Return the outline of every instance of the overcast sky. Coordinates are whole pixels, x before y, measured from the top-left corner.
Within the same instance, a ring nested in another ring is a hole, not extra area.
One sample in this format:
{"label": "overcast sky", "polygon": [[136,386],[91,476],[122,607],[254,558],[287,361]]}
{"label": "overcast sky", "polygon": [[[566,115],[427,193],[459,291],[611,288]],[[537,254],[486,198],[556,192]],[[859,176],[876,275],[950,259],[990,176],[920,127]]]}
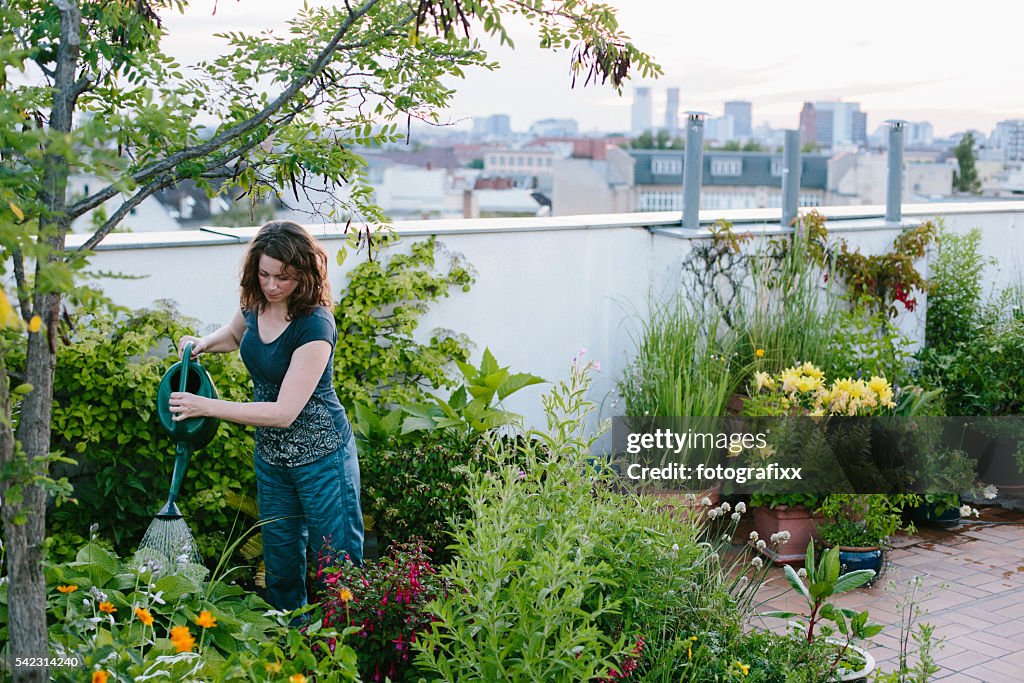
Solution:
{"label": "overcast sky", "polygon": [[[724,100],[743,99],[753,102],[754,123],[768,122],[776,128],[796,127],[802,102],[829,99],[859,102],[868,115],[869,133],[887,118],[931,121],[939,136],[974,127],[988,133],[999,119],[1024,118],[1024,48],[1020,37],[1024,7],[1013,0],[982,0],[953,4],[919,0],[799,0],[700,2],[681,0],[605,0],[619,9],[620,22],[637,46],[653,55],[666,74],[656,81],[628,83],[620,97],[609,87],[570,88],[567,52],[543,52],[525,24],[512,25],[517,50],[493,48],[489,54],[503,65],[499,71],[470,73],[459,87],[450,116],[457,121],[495,113],[510,114],[514,130],[525,130],[534,120],[551,117],[576,118],[583,130],[628,130],[633,86],[646,84],[654,89],[655,123],[662,121],[665,88],[679,87],[681,107],[721,115]],[[217,55],[224,45],[211,35],[219,30],[258,32],[268,27],[283,32],[284,22],[302,4],[293,0],[219,0],[216,17],[212,15],[214,0],[193,0],[188,13],[164,16],[169,32],[165,47],[186,64]]]}

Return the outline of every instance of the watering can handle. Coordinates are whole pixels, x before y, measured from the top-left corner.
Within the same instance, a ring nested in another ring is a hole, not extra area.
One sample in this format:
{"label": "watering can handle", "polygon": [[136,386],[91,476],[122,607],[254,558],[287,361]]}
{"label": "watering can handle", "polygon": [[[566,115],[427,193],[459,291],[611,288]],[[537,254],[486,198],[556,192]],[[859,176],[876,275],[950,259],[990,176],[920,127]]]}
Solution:
{"label": "watering can handle", "polygon": [[192,342],[186,342],[183,349],[181,364],[179,392],[186,392],[189,367],[192,353]]}

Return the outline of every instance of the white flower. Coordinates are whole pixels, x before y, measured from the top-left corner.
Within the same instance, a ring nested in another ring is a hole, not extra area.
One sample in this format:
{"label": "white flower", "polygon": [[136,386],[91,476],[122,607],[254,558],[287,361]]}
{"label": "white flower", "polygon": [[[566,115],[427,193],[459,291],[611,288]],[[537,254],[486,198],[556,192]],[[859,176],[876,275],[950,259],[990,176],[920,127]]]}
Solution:
{"label": "white flower", "polygon": [[[151,596],[153,602],[157,604],[163,605],[167,603],[162,597],[163,591],[160,591],[155,594]],[[155,588],[155,584],[151,587]]]}
{"label": "white flower", "polygon": [[758,540],[756,543],[756,547],[760,550],[764,550],[767,546],[766,542],[763,540]]}
{"label": "white flower", "polygon": [[730,512],[731,508],[730,504],[727,502],[722,502],[721,507],[722,511],[726,513]]}
{"label": "white flower", "polygon": [[732,513],[731,518],[734,521],[739,521],[741,517],[740,513],[739,512],[736,512]]}
{"label": "white flower", "polygon": [[714,508],[710,510],[707,512],[709,519],[715,519],[719,516],[720,512],[719,508]]}
{"label": "white flower", "polygon": [[984,498],[989,500],[993,499],[997,497],[998,491],[997,487],[993,485],[987,485],[982,490],[982,494]]}
{"label": "white flower", "polygon": [[797,570],[797,575],[801,578],[806,578],[807,576],[807,572],[806,568],[802,567]]}
{"label": "white flower", "polygon": [[727,533],[723,533],[722,536],[722,540],[727,542],[731,541],[731,536]]}
{"label": "white flower", "polygon": [[676,543],[674,543],[671,548],[673,552],[678,552],[679,550],[679,545]]}
{"label": "white flower", "polygon": [[742,514],[746,512],[746,507],[745,503],[741,501],[736,504],[735,508],[736,512]]}
{"label": "white flower", "polygon": [[761,558],[759,557],[754,557],[751,561],[752,565],[757,568],[761,568],[763,566],[763,562]]}
{"label": "white flower", "polygon": [[966,518],[972,516],[977,517],[981,516],[979,512],[976,508],[973,508],[969,505],[966,504],[960,507],[960,516]]}
{"label": "white flower", "polygon": [[770,540],[773,545],[777,544],[780,545],[784,544],[790,540],[790,532],[784,530],[771,535]]}
{"label": "white flower", "polygon": [[748,582],[749,581],[748,577],[744,576],[740,576],[738,579],[738,586],[741,588],[745,586]]}
{"label": "white flower", "polygon": [[712,501],[707,497],[705,497],[701,499],[701,505],[706,507],[710,507],[712,505]]}
{"label": "white flower", "polygon": [[750,540],[750,541],[754,542],[758,540],[759,539],[759,535],[757,531],[755,530],[756,531],[751,531],[749,536]]}

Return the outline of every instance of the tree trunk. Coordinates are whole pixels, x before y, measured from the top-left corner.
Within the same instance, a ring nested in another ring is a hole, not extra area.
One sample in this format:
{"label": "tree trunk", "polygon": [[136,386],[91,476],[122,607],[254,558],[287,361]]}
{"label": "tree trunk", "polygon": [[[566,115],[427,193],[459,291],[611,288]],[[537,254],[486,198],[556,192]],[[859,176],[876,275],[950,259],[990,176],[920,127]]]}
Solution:
{"label": "tree trunk", "polygon": [[[18,443],[0,452],[2,458],[25,457],[28,474],[45,476],[45,466],[41,468],[35,459],[48,455],[50,447],[53,390],[61,299],[59,294],[40,291],[41,272],[49,262],[62,259],[66,232],[70,225],[66,196],[70,165],[65,150],[51,142],[44,159],[44,174],[39,196],[45,209],[39,220],[38,239],[49,247],[48,254],[37,262],[32,314],[41,316],[45,332],[28,333],[24,380],[33,386],[22,402],[16,436]],[[13,507],[6,498],[2,513],[9,563],[9,624],[11,665],[17,663],[18,658],[45,658],[50,655],[46,619],[46,588],[42,565],[45,534],[46,491],[31,478],[22,477],[18,484],[24,497]],[[62,18],[54,72],[49,127],[51,134],[70,133],[77,99],[84,86],[76,77],[80,57],[81,13],[76,0],[53,0]],[[50,680],[48,667],[12,667],[15,683],[36,683]],[[10,415],[9,396],[4,414]]]}

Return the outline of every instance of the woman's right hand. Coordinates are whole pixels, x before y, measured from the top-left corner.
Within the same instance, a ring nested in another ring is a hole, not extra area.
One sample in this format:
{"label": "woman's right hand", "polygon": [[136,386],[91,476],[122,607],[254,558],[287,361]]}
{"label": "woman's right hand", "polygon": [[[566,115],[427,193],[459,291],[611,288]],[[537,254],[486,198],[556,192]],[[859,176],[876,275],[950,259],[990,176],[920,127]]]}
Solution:
{"label": "woman's right hand", "polygon": [[206,351],[207,344],[204,339],[204,338],[186,335],[180,338],[178,345],[178,354],[180,359],[183,354],[185,344],[190,343],[192,344],[191,358],[193,359],[202,353]]}

